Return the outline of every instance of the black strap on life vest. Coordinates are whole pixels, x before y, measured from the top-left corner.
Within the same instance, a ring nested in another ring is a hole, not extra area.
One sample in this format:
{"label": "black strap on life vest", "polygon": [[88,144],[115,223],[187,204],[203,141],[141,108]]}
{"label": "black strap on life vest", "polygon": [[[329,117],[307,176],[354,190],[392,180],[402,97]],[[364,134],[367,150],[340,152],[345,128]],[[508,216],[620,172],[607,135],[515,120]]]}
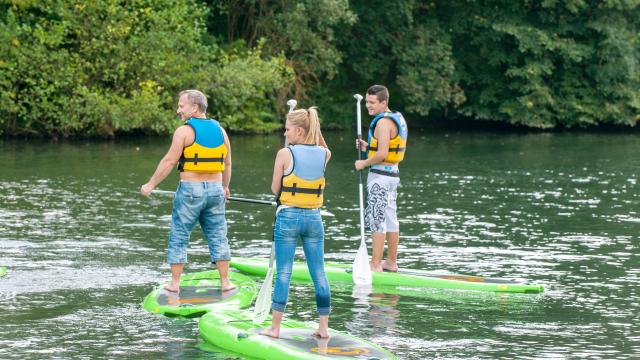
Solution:
{"label": "black strap on life vest", "polygon": [[297,187],[297,183],[293,183],[293,187],[282,187],[281,192],[290,192],[294,197],[296,193],[307,194],[316,194],[318,198],[322,195],[323,191],[321,183],[317,188],[305,188]]}
{"label": "black strap on life vest", "polygon": [[184,171],[184,164],[187,162],[193,162],[195,166],[196,165],[200,162],[206,163],[207,162],[217,162],[224,163],[224,154],[222,157],[212,158],[199,158],[197,153],[195,153],[193,158],[188,158],[184,157],[184,153],[180,158],[179,163],[178,170],[182,172]]}
{"label": "black strap on life vest", "polygon": [[[400,146],[398,143],[395,148],[391,148],[390,147],[389,152],[396,152],[394,153],[404,152],[406,148],[404,147],[400,147]],[[367,151],[371,150],[376,151],[378,150],[378,147],[375,147],[367,146]]]}

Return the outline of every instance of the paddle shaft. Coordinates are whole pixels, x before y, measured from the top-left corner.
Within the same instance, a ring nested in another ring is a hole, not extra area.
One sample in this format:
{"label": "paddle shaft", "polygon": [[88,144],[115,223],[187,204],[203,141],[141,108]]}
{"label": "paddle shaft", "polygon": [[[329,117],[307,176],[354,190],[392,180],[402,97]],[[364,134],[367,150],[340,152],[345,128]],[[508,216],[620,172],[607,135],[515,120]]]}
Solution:
{"label": "paddle shaft", "polygon": [[[358,170],[359,186],[358,184],[359,196],[360,230],[360,245],[353,262],[352,271],[353,269],[352,278],[356,285],[372,285],[372,275],[368,260],[367,245],[366,247],[364,228],[364,194],[363,187],[362,170]],[[357,100],[356,108],[357,120],[357,160],[362,160],[361,142],[362,138],[361,127],[361,100],[364,98],[359,94],[355,94],[354,96]]]}
{"label": "paddle shaft", "polygon": [[[249,203],[261,204],[275,206],[277,202],[273,201],[253,199],[252,199],[231,196],[227,200],[233,201]],[[171,191],[155,189],[151,192],[166,195],[175,195],[175,191]]]}
{"label": "paddle shaft", "polygon": [[275,201],[261,200],[244,198],[236,197],[231,196],[230,198],[229,196],[229,200],[233,201],[249,203],[260,204],[269,205],[273,206],[277,205]]}
{"label": "paddle shaft", "polygon": [[[227,199],[231,201],[240,202],[258,204],[275,206],[278,204],[274,201],[264,200],[252,199],[232,196]],[[151,192],[164,195],[170,195],[174,196],[176,192],[172,191],[155,189]],[[336,216],[332,213],[324,210],[320,210],[322,216],[326,216],[331,217]]]}
{"label": "paddle shaft", "polygon": [[[360,224],[361,242],[365,244],[364,221],[364,210],[363,201],[364,197],[363,188],[362,170],[358,170],[359,186],[359,204],[360,220]],[[357,114],[357,136],[358,140],[357,155],[357,159],[360,160],[362,159],[360,144],[361,139],[362,141],[361,118],[361,107],[360,102],[362,98],[357,96],[357,106],[356,110]]]}
{"label": "paddle shaft", "polygon": [[[275,225],[277,217],[277,211],[274,220],[272,234],[272,240],[270,252],[269,269],[259,292],[254,309],[253,316],[253,323],[260,323],[265,320],[266,317],[270,308],[269,300],[270,300],[272,292],[273,271],[273,267],[275,256]],[[289,113],[291,113],[297,104],[297,100],[291,99],[286,103],[289,107]],[[288,141],[286,136],[284,146],[288,147]],[[276,205],[277,205],[277,202],[272,202]],[[286,119],[285,121],[285,127],[286,125]],[[278,194],[277,198],[279,198]]]}

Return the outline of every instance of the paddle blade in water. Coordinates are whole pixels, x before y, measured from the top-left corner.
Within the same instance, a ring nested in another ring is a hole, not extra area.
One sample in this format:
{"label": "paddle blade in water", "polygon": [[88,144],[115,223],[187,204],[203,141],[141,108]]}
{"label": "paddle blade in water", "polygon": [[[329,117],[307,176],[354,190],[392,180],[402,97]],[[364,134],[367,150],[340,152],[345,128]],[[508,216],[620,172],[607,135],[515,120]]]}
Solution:
{"label": "paddle blade in water", "polygon": [[255,306],[254,311],[253,323],[258,324],[263,322],[266,318],[269,312],[271,303],[272,291],[273,269],[274,268],[270,267],[258,295]]}
{"label": "paddle blade in water", "polygon": [[367,251],[366,242],[362,241],[353,263],[353,280],[355,284],[360,285],[367,285],[372,283],[372,275],[368,259],[368,255]]}

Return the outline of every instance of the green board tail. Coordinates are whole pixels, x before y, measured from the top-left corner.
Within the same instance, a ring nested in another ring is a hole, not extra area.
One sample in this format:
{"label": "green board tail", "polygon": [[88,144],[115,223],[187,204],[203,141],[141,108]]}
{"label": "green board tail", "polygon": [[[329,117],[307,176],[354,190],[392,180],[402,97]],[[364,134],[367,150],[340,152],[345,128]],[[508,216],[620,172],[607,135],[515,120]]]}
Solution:
{"label": "green board tail", "polygon": [[212,310],[233,309],[240,309],[249,307],[256,295],[256,287],[254,282],[251,278],[236,272],[229,272],[230,281],[236,285],[235,289],[228,291],[221,291],[221,284],[218,271],[214,270],[210,270],[181,276],[180,293],[174,293],[163,289],[164,284],[153,290],[143,301],[143,308],[150,312],[170,316],[199,317]]}
{"label": "green board tail", "polygon": [[[467,290],[513,293],[542,293],[544,289],[543,285],[521,283],[511,280],[452,274],[440,274],[417,270],[402,270],[398,272],[373,272],[373,286],[399,286]],[[230,266],[242,272],[254,275],[265,276],[268,266],[268,261],[261,259],[235,258],[231,261]],[[330,282],[337,282],[352,283],[351,266],[346,264],[325,263],[325,272]],[[311,278],[306,263],[300,262],[294,262],[291,281],[310,282]]]}
{"label": "green board tail", "polygon": [[377,345],[349,334],[329,329],[330,337],[326,339],[320,339],[312,335],[317,325],[291,320],[283,320],[279,339],[258,334],[264,329],[270,326],[271,317],[259,324],[253,324],[252,311],[226,310],[208,313],[200,319],[199,324],[200,333],[204,340],[218,347],[229,350],[258,359],[286,359],[307,360],[332,359],[397,359],[391,352]]}

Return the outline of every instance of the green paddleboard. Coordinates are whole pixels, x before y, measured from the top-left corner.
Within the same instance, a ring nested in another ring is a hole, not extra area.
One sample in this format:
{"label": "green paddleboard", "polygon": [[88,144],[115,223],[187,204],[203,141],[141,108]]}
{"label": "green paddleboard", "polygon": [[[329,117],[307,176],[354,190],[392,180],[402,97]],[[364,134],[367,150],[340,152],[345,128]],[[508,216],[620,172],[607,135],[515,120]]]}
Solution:
{"label": "green paddleboard", "polygon": [[397,359],[394,355],[385,349],[370,342],[351,335],[330,329],[330,337],[326,339],[320,339],[312,335],[318,325],[291,320],[283,320],[279,338],[274,338],[258,334],[264,329],[270,326],[271,320],[269,316],[263,323],[257,324],[252,323],[253,312],[246,310],[224,310],[208,313],[199,320],[200,333],[204,340],[216,346],[258,359],[298,360],[329,359]]}
{"label": "green paddleboard", "polygon": [[[431,273],[419,270],[402,270],[398,272],[374,272],[372,276],[373,286],[397,286],[467,290],[520,293],[540,293],[544,291],[543,285],[521,283],[510,280],[463,275]],[[268,259],[233,258],[229,265],[244,273],[261,276],[265,276],[268,269]],[[352,283],[352,264],[325,263],[325,272],[330,282],[341,282]],[[305,262],[294,262],[291,280],[296,281],[308,282],[312,280]]]}
{"label": "green paddleboard", "polygon": [[7,268],[5,267],[1,267],[0,265],[0,277],[2,277],[6,275],[7,273]]}
{"label": "green paddleboard", "polygon": [[234,290],[222,291],[218,270],[209,270],[181,276],[180,293],[174,293],[163,289],[165,283],[152,291],[143,301],[143,308],[150,312],[170,316],[199,317],[212,310],[233,309],[242,309],[250,306],[256,294],[256,287],[254,282],[251,278],[236,272],[229,272],[230,281],[237,286]]}

